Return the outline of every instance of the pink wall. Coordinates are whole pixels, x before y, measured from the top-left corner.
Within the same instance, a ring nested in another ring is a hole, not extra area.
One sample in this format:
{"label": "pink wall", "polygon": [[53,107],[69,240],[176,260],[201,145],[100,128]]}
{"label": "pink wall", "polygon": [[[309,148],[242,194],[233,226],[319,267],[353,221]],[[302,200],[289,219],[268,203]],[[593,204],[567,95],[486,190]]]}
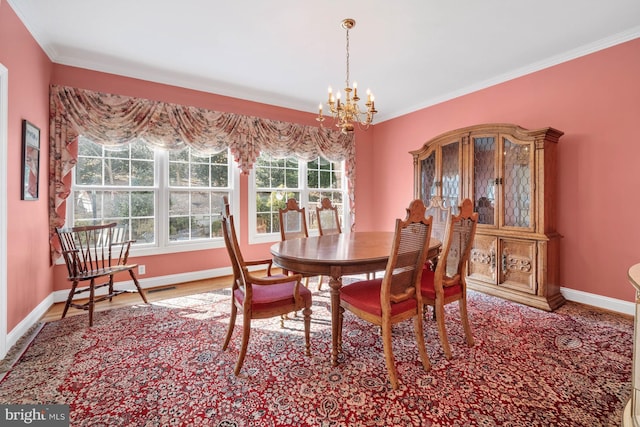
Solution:
{"label": "pink wall", "polygon": [[566,133],[559,141],[558,208],[559,213],[558,230],[564,237],[562,241],[560,286],[633,302],[634,295],[627,279],[627,269],[640,260],[640,223],[635,216],[640,210],[639,188],[640,184],[640,148],[637,124],[640,112],[640,38],[608,49],[395,119],[377,125],[375,129],[374,161],[370,164],[357,166],[376,170],[371,188],[383,202],[371,209],[380,228],[392,222],[400,212],[394,207],[407,205],[413,194],[413,176],[412,157],[408,152],[420,147],[428,140],[446,131],[474,124],[496,122],[514,123],[529,129],[551,126]]}
{"label": "pink wall", "polygon": [[[48,90],[51,68],[51,62],[24,27],[6,1],[0,4],[0,61],[8,70],[8,167],[7,174],[8,188],[4,189],[8,201],[7,288],[7,330],[11,330],[51,293],[51,271],[49,267],[48,242],[48,197],[48,116]],[[27,119],[40,129],[40,166],[39,199],[35,201],[21,201],[21,157],[22,153],[21,130],[21,119]]]}

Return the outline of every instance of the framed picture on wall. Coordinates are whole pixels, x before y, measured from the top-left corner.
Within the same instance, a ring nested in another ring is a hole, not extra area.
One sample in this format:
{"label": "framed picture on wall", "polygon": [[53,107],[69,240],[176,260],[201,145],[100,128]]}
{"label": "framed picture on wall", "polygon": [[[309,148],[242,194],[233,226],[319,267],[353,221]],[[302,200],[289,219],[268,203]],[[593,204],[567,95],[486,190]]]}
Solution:
{"label": "framed picture on wall", "polygon": [[21,200],[38,200],[39,182],[39,168],[40,146],[40,129],[26,120],[22,120],[22,139],[23,155]]}

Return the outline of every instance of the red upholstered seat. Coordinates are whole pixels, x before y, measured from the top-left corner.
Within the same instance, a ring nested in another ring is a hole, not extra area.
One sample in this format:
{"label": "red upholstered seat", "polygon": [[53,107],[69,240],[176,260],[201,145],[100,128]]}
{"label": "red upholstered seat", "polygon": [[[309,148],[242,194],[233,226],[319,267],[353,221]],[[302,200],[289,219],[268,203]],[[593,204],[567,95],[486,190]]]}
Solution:
{"label": "red upholstered seat", "polygon": [[[254,310],[272,309],[276,307],[291,305],[295,303],[293,295],[296,280],[288,282],[274,285],[252,285],[253,295],[251,304]],[[311,292],[305,286],[299,288],[299,293],[305,304],[311,305]],[[240,305],[244,304],[245,293],[240,289],[235,289],[234,294],[236,300]],[[282,275],[275,275],[269,277],[286,277]]]}
{"label": "red upholstered seat", "polygon": [[[423,299],[431,299],[435,300],[436,296],[435,281],[435,271],[433,271],[429,268],[424,268],[421,281],[421,290]],[[462,293],[463,288],[462,283],[458,280],[453,285],[449,285],[443,288],[443,292],[445,299]]]}
{"label": "red upholstered seat", "polygon": [[[359,309],[376,316],[382,316],[382,310],[380,294],[383,278],[360,281],[350,285],[344,286],[340,289],[341,299],[352,306]],[[416,299],[408,299],[397,303],[391,303],[391,317],[411,310],[415,310],[416,306]]]}

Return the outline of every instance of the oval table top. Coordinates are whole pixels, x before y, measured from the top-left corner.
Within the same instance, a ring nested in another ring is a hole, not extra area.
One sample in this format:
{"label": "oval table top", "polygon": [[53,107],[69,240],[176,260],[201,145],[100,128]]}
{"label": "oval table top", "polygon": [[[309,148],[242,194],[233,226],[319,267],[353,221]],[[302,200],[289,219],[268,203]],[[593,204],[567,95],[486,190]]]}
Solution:
{"label": "oval table top", "polygon": [[[276,265],[287,269],[305,274],[325,274],[330,275],[330,269],[338,267],[344,275],[346,268],[351,275],[355,272],[366,272],[384,268],[389,257],[394,236],[394,232],[380,231],[368,231],[364,232],[354,232],[287,240],[274,244],[270,249]],[[430,252],[438,250],[442,243],[433,237],[430,241]]]}

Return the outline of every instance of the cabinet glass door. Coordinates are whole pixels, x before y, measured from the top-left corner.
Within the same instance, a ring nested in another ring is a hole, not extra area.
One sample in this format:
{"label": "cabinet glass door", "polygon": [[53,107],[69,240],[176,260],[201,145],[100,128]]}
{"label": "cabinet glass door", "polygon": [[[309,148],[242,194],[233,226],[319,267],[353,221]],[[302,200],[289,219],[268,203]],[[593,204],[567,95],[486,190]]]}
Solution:
{"label": "cabinet glass door", "polygon": [[503,226],[510,227],[528,228],[529,229],[533,228],[533,208],[532,204],[533,184],[532,156],[533,151],[530,143],[517,143],[513,140],[507,137],[503,137],[503,148],[502,152],[503,176],[502,190],[503,200]]}
{"label": "cabinet glass door", "polygon": [[458,213],[458,205],[461,199],[461,145],[459,141],[455,141],[439,147],[432,151],[424,158],[420,161],[420,197],[427,205],[434,196],[442,198],[445,207],[451,207],[451,213]]}
{"label": "cabinet glass door", "polygon": [[445,207],[451,207],[451,214],[458,214],[461,190],[460,165],[460,143],[456,141],[442,146],[442,176],[441,181],[442,197]]}
{"label": "cabinet glass door", "polygon": [[421,194],[420,195],[421,200],[426,204],[428,204],[432,197],[437,195],[436,165],[436,153],[434,149],[426,158],[421,161],[420,169],[421,173],[420,180],[421,180],[420,187]]}
{"label": "cabinet glass door", "polygon": [[495,136],[473,137],[474,162],[473,169],[474,173],[473,186],[474,202],[475,210],[479,215],[478,224],[483,224],[496,226],[496,181],[497,177],[496,170],[496,145],[497,141]]}

